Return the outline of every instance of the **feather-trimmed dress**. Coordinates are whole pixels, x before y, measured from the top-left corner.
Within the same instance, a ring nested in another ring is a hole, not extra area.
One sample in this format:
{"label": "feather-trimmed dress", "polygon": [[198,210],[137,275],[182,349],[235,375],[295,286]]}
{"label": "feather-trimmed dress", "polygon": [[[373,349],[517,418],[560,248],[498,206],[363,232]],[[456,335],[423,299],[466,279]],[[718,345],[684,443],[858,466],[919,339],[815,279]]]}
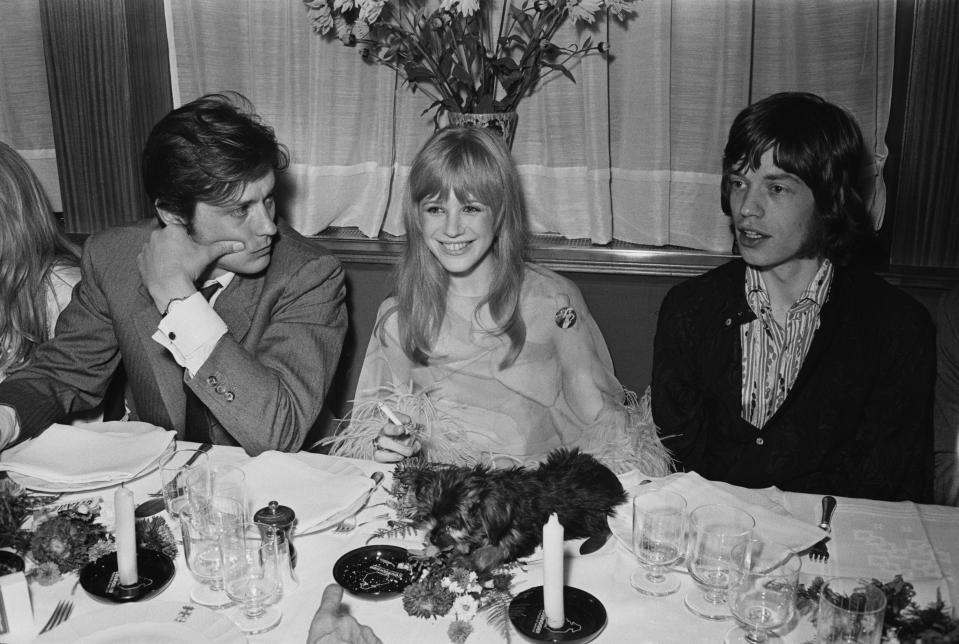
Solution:
{"label": "feather-trimmed dress", "polygon": [[520,300],[521,314],[526,325],[526,343],[514,363],[504,368],[499,367],[509,349],[509,338],[491,333],[493,324],[486,307],[475,313],[480,299],[449,294],[446,316],[428,365],[415,364],[402,352],[392,297],[383,302],[368,348],[357,388],[353,412],[329,442],[334,454],[371,458],[373,452],[372,439],[386,422],[377,402],[409,415],[419,426],[419,437],[428,460],[458,463],[491,463],[498,466],[532,464],[544,460],[548,452],[559,447],[576,447],[593,454],[617,473],[637,468],[649,476],[665,475],[671,462],[653,426],[647,396],[640,401],[617,382],[606,344],[580,293],[572,282],[549,270],[528,263]]}

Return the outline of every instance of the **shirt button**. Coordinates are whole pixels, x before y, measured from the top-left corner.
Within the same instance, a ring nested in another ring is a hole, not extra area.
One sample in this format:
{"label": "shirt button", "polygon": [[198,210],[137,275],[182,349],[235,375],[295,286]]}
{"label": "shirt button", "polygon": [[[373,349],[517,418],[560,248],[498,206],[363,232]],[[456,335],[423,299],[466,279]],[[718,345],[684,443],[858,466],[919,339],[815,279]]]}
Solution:
{"label": "shirt button", "polygon": [[231,402],[235,399],[235,395],[232,391],[228,391],[225,395],[225,399],[229,402]]}
{"label": "shirt button", "polygon": [[168,333],[168,339],[172,341],[176,339],[176,335],[174,331],[173,333],[172,331]]}
{"label": "shirt button", "polygon": [[756,445],[762,446],[764,443],[764,439],[760,437],[755,440]]}
{"label": "shirt button", "polygon": [[212,375],[207,378],[208,385],[212,386],[216,386],[218,383],[219,385],[218,380],[216,376]]}

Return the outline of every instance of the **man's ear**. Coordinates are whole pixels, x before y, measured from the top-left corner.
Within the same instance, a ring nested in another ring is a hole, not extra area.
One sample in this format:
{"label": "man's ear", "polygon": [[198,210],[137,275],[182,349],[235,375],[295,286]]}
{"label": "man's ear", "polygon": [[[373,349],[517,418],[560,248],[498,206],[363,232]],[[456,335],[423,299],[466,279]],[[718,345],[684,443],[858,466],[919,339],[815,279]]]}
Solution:
{"label": "man's ear", "polygon": [[164,208],[157,200],[154,204],[159,220],[164,226],[169,225],[176,225],[185,226],[187,221],[180,215]]}

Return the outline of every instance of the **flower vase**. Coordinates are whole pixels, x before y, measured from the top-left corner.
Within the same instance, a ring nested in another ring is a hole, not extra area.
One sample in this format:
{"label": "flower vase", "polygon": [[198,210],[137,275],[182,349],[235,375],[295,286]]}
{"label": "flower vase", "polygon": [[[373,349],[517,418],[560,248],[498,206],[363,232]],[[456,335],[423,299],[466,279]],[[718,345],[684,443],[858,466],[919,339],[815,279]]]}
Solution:
{"label": "flower vase", "polygon": [[484,113],[469,113],[447,112],[450,126],[473,127],[480,127],[490,129],[502,135],[506,142],[507,147],[511,149],[516,129],[518,114],[514,111],[506,112]]}

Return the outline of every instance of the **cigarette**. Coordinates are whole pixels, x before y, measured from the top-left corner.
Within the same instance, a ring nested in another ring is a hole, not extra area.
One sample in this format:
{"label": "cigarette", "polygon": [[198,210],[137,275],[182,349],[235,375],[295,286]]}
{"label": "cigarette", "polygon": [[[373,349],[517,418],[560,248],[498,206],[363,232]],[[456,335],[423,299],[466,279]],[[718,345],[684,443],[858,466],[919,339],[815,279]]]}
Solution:
{"label": "cigarette", "polygon": [[377,403],[378,407],[383,414],[394,424],[401,427],[404,425],[387,406],[381,402]]}

